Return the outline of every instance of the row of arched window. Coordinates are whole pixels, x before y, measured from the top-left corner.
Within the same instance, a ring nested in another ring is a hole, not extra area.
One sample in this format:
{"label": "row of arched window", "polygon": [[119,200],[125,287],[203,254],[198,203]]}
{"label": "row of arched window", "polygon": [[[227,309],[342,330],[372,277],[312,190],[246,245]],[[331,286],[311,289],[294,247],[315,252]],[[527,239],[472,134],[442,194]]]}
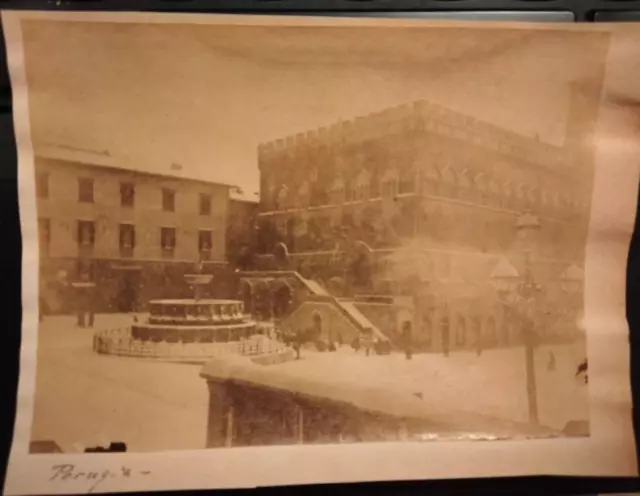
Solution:
{"label": "row of arched window", "polygon": [[[483,205],[512,210],[520,210],[529,208],[545,211],[565,211],[569,216],[588,207],[573,196],[559,189],[554,189],[508,180],[501,180],[484,173],[473,174],[467,170],[457,171],[450,167],[446,167],[441,171],[433,165],[422,177],[422,194],[455,199]],[[271,184],[267,196],[273,200],[273,208],[277,210],[289,208],[303,208],[315,203],[320,197],[325,203],[334,205],[380,198],[391,198],[404,194],[417,192],[417,175],[415,169],[401,171],[395,168],[388,168],[382,176],[375,175],[364,169],[354,178],[348,178],[338,175],[323,194],[313,197],[310,181],[304,181],[296,186],[281,184],[278,188]]]}
{"label": "row of arched window", "polygon": [[[498,328],[495,317],[491,315],[486,318],[478,315],[468,318],[463,315],[459,314],[452,319],[453,326],[446,330],[441,329],[440,336],[441,339],[448,339],[450,345],[460,348],[477,346],[488,347],[503,344],[508,344],[509,336],[503,332],[501,337],[498,332]],[[432,313],[425,313],[422,317],[421,327],[416,338],[428,345],[434,345],[435,334],[438,323],[434,321]],[[442,322],[438,325],[442,326]]]}

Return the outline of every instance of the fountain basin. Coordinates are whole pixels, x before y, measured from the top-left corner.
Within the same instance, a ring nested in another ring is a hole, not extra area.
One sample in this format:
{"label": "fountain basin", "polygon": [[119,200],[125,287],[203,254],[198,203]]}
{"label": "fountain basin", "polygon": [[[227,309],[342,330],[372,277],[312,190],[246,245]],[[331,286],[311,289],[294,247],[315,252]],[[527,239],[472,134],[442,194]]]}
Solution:
{"label": "fountain basin", "polygon": [[164,300],[151,300],[150,305],[150,315],[147,322],[133,324],[131,328],[131,336],[134,340],[143,341],[177,343],[208,343],[237,341],[250,336],[255,332],[256,323],[243,315],[244,306],[243,302],[235,300],[211,299],[196,300],[188,299],[166,299]]}
{"label": "fountain basin", "polygon": [[166,324],[189,326],[238,324],[247,320],[243,313],[244,307],[243,301],[211,299],[196,300],[188,299],[151,300],[150,308],[149,324],[159,325]]}

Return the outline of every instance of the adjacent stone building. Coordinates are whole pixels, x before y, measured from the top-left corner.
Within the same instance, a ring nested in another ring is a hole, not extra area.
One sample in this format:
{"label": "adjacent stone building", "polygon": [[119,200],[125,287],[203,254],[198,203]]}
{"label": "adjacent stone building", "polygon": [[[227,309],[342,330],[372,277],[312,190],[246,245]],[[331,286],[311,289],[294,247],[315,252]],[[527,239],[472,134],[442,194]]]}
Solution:
{"label": "adjacent stone building", "polygon": [[[205,270],[226,278],[226,231],[229,200],[229,186],[168,175],[146,173],[125,169],[107,154],[72,151],[52,147],[38,150],[35,159],[42,298],[46,312],[70,311],[74,298],[68,287],[73,281],[86,280],[96,282],[94,304],[96,311],[127,311],[143,309],[150,298],[179,296],[186,289],[182,275],[193,270],[195,262],[204,261]],[[225,284],[218,284],[219,290],[224,291]]]}
{"label": "adjacent stone building", "polygon": [[[579,271],[583,264],[592,189],[593,161],[590,140],[596,121],[598,86],[574,86],[563,147],[545,143],[535,136],[527,137],[422,100],[260,145],[257,153],[261,178],[261,198],[255,235],[259,266],[293,270],[325,287],[332,295],[354,299],[357,308],[387,333],[399,335],[408,322],[435,347],[467,347],[485,333],[490,333],[489,343],[510,339],[502,305],[491,282],[492,272],[504,260],[523,274],[525,251],[530,252],[536,279],[545,285],[550,295],[563,294],[562,276],[571,266]],[[519,223],[525,215],[534,215],[539,229],[527,229]],[[390,297],[384,305],[375,301],[376,294]],[[581,286],[569,297],[581,301]]]}

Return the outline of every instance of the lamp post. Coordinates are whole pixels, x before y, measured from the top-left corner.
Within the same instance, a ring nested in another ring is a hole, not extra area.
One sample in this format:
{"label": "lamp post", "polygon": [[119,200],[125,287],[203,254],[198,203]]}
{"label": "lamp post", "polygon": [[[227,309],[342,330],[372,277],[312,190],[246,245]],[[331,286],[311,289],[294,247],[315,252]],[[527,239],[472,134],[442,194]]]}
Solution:
{"label": "lamp post", "polygon": [[520,321],[525,354],[526,391],[527,393],[529,422],[533,425],[539,424],[536,377],[535,372],[535,350],[536,344],[535,321],[535,294],[540,291],[540,286],[533,281],[530,268],[530,259],[527,252],[525,263],[525,270],[523,276],[505,260],[497,266],[492,275],[492,280],[503,303],[513,314],[517,315]]}
{"label": "lamp post", "polygon": [[529,214],[525,214],[518,221],[516,225],[519,240],[525,243],[523,252],[524,258],[524,270],[522,274],[505,258],[500,261],[491,274],[491,280],[504,305],[509,309],[511,314],[517,315],[520,321],[525,354],[526,391],[528,402],[528,411],[529,423],[533,425],[539,425],[537,389],[535,369],[535,358],[536,336],[535,328],[536,306],[536,294],[540,292],[541,287],[534,281],[531,271],[531,233],[535,232],[541,228],[537,218]]}

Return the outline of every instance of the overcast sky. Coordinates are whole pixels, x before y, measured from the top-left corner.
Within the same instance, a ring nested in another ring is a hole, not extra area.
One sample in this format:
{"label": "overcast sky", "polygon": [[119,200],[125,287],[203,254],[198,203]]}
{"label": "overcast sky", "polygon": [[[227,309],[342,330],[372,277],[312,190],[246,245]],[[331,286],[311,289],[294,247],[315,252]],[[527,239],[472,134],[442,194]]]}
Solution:
{"label": "overcast sky", "polygon": [[210,25],[76,23],[40,20],[23,22],[33,142],[101,151],[106,150],[125,167],[168,173],[172,163],[182,164],[184,175],[236,184],[248,190],[258,190],[257,144],[414,100],[426,99],[474,116],[554,144],[562,144],[568,109],[569,82],[593,74],[595,64],[587,60],[604,56],[602,36],[574,32],[437,28],[411,29],[246,27],[226,27]]}

